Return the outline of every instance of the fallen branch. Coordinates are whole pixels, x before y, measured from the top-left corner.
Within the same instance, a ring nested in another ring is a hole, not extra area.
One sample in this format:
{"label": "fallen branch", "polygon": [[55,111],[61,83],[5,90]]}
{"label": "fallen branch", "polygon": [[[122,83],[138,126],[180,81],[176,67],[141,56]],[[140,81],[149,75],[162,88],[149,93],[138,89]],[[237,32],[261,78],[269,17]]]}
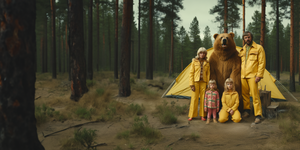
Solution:
{"label": "fallen branch", "polygon": [[178,140],[173,142],[168,145],[169,146],[170,146],[177,142],[178,141],[183,139],[181,136]]}
{"label": "fallen branch", "polygon": [[108,144],[104,143],[99,143],[101,144],[97,144],[93,146],[91,146],[91,148],[99,146],[106,146]]}
{"label": "fallen branch", "polygon": [[36,101],[38,99],[41,98],[41,96],[37,96],[39,97],[35,98]]}
{"label": "fallen branch", "polygon": [[91,123],[96,123],[100,121],[90,121],[92,122],[88,122],[84,123],[71,126],[61,130],[57,131],[54,132],[46,135],[44,135],[43,131],[42,133],[45,138],[52,135],[66,130],[71,128],[83,126],[83,125]]}
{"label": "fallen branch", "polygon": [[148,84],[148,86],[157,87],[162,90],[163,90],[163,87],[159,85],[156,85]]}

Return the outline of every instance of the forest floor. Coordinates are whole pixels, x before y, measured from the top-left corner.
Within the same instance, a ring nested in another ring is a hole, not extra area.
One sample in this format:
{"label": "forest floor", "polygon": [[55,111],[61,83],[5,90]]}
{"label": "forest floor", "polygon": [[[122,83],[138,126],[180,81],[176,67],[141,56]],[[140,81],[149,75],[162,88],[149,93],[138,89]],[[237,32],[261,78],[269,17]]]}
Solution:
{"label": "forest floor", "polygon": [[[39,139],[46,150],[73,149],[81,149],[77,142],[63,148],[70,139],[74,138],[74,132],[85,129],[89,129],[96,130],[95,144],[104,143],[96,147],[99,150],[119,150],[134,149],[139,150],[143,149],[156,150],[161,150],[210,149],[273,149],[298,149],[300,145],[300,133],[299,122],[287,119],[283,112],[275,119],[265,119],[259,124],[253,124],[254,119],[253,114],[250,118],[242,119],[240,123],[234,123],[230,120],[225,123],[211,123],[206,126],[206,122],[198,118],[188,121],[187,114],[177,115],[177,123],[168,125],[161,123],[157,113],[157,107],[163,105],[163,102],[177,106],[189,106],[190,100],[185,99],[165,98],[160,98],[170,84],[176,77],[170,78],[161,74],[155,74],[154,80],[135,79],[136,75],[131,75],[132,94],[128,97],[118,97],[118,80],[113,80],[113,72],[99,72],[94,74],[94,81],[89,81],[89,91],[78,102],[70,101],[70,84],[68,80],[67,74],[58,75],[57,79],[51,79],[51,74],[37,74],[36,89],[36,96],[35,105],[49,114],[47,109],[59,112],[53,114],[37,117],[38,123],[37,129]],[[124,132],[132,130],[135,116],[127,112],[129,104],[137,104],[145,108],[140,117],[147,115],[149,124],[160,136],[153,138],[142,137],[136,134],[131,134],[124,138],[119,138]],[[85,117],[79,116],[78,110],[84,108],[90,112],[90,116]],[[293,99],[289,99],[285,102],[280,103],[291,104],[300,108],[300,103]],[[88,123],[81,125],[47,136],[49,134],[81,123]],[[296,98],[300,100],[300,89],[297,85],[297,92],[293,93]],[[281,75],[283,81],[288,82],[288,72]],[[293,126],[284,125],[287,121],[297,125]],[[147,85],[151,83],[153,85],[158,85],[164,88],[152,87]],[[91,123],[86,122],[96,121]]]}

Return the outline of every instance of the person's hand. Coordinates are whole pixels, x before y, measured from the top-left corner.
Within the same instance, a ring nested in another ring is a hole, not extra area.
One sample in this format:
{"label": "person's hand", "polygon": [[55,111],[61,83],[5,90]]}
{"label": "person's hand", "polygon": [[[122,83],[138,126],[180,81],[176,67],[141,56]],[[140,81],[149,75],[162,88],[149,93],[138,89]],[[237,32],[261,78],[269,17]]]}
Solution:
{"label": "person's hand", "polygon": [[232,110],[230,110],[230,114],[233,115],[234,111]]}
{"label": "person's hand", "polygon": [[195,86],[193,85],[192,84],[191,89],[194,93],[195,90]]}
{"label": "person's hand", "polygon": [[257,83],[262,79],[260,77],[256,77],[255,82]]}
{"label": "person's hand", "polygon": [[217,108],[217,112],[219,112],[219,108]]}
{"label": "person's hand", "polygon": [[207,112],[207,108],[205,108],[204,111]]}

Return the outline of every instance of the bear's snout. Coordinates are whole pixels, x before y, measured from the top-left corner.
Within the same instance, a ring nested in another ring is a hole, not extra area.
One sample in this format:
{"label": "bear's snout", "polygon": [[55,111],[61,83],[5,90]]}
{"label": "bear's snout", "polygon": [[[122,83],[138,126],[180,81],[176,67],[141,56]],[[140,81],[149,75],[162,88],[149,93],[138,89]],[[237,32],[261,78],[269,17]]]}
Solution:
{"label": "bear's snout", "polygon": [[220,43],[222,43],[222,47],[227,47],[227,39],[225,38],[221,40],[223,41]]}

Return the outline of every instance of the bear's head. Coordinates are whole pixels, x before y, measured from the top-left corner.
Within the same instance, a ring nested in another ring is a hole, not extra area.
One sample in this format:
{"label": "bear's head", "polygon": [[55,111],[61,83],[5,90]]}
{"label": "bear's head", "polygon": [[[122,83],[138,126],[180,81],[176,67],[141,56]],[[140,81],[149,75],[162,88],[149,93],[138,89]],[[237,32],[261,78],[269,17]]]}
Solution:
{"label": "bear's head", "polygon": [[236,45],[233,38],[234,37],[234,33],[230,32],[228,35],[228,33],[214,34],[214,39],[215,39],[213,47],[214,47],[214,53],[216,53],[219,58],[219,59],[223,60],[227,60],[232,54],[236,52]]}

